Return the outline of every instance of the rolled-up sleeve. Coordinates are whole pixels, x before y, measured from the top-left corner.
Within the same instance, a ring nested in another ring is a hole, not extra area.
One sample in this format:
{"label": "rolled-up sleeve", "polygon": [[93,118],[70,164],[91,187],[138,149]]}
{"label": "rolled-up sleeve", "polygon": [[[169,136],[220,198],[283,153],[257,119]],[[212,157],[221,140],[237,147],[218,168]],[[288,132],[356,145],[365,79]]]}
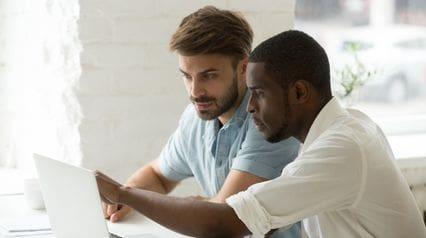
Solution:
{"label": "rolled-up sleeve", "polygon": [[249,192],[244,191],[237,194],[226,199],[227,204],[231,206],[234,210],[239,218],[247,227],[251,232],[253,237],[264,237],[264,235],[272,229],[270,219],[271,215],[261,206],[255,197]]}
{"label": "rolled-up sleeve", "polygon": [[285,168],[281,176],[273,180],[253,185],[248,190],[229,197],[226,201],[234,210],[238,216],[255,237],[262,237],[270,230],[287,226],[322,212],[343,209],[353,205],[359,199],[363,178],[363,155],[359,148],[348,140],[334,144],[330,143],[312,147],[302,154]]}

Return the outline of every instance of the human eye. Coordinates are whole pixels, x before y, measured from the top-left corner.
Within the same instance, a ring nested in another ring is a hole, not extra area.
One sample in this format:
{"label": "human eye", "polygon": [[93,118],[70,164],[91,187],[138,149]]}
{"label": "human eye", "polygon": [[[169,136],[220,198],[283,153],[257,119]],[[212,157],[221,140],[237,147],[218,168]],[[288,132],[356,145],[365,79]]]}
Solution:
{"label": "human eye", "polygon": [[191,80],[191,76],[188,74],[183,74],[181,75],[184,80]]}
{"label": "human eye", "polygon": [[204,75],[204,78],[207,80],[211,80],[216,79],[218,75],[216,74],[218,73],[208,73]]}
{"label": "human eye", "polygon": [[255,90],[256,92],[255,93],[258,98],[263,98],[265,95],[264,91],[260,90]]}
{"label": "human eye", "polygon": [[259,90],[255,89],[252,89],[251,92],[253,98],[257,99],[261,97],[262,97],[261,91],[260,93]]}

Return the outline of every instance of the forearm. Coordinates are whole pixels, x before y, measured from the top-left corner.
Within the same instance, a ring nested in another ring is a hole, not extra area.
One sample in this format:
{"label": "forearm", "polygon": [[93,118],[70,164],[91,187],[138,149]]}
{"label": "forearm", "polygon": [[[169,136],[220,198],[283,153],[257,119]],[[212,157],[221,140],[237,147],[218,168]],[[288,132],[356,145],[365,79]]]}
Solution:
{"label": "forearm", "polygon": [[218,196],[217,196],[210,198],[206,198],[205,201],[213,202],[214,203],[225,203],[225,199],[222,198]]}
{"label": "forearm", "polygon": [[226,204],[220,204],[181,198],[171,197],[152,192],[133,188],[127,187],[120,189],[120,203],[131,207],[151,219],[171,229],[184,234],[196,237],[240,237],[249,233],[244,224],[239,220],[233,209]]}
{"label": "forearm", "polygon": [[233,195],[238,193],[238,192],[247,190],[251,185],[266,181],[266,179],[262,177],[257,176],[247,172],[232,169],[228,175],[222,187],[218,193],[215,197],[209,199],[210,202],[224,203],[227,198]]}
{"label": "forearm", "polygon": [[170,182],[166,182],[164,178],[156,172],[155,167],[155,162],[151,162],[151,163],[141,168],[137,171],[127,180],[126,185],[129,186],[156,192],[158,193],[165,194],[169,193],[174,187],[176,185],[171,185]]}

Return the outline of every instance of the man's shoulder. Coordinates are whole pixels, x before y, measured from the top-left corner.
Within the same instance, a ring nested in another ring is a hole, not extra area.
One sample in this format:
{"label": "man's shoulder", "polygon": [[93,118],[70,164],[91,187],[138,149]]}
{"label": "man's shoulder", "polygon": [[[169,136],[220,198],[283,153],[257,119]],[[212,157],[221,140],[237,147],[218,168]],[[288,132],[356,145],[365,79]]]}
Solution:
{"label": "man's shoulder", "polygon": [[192,104],[188,104],[184,110],[181,116],[181,121],[191,120],[196,116],[196,112],[193,105]]}
{"label": "man's shoulder", "polygon": [[382,139],[383,133],[376,123],[375,123],[365,114],[357,110],[348,110],[349,114],[336,118],[330,125],[315,141],[312,145],[312,148],[323,148],[326,150],[334,150],[342,152],[354,150],[355,151],[363,150],[375,141]]}
{"label": "man's shoulder", "polygon": [[381,130],[377,124],[369,117],[364,113],[358,110],[352,109],[348,109],[349,115],[337,119],[330,127],[327,131],[328,136],[337,136],[351,140],[359,144],[368,143],[369,140],[375,139],[381,136]]}
{"label": "man's shoulder", "polygon": [[200,118],[199,117],[193,105],[189,104],[185,109],[180,118],[179,122],[179,126],[181,130],[186,131],[193,131],[205,127],[206,123],[206,121],[204,121]]}

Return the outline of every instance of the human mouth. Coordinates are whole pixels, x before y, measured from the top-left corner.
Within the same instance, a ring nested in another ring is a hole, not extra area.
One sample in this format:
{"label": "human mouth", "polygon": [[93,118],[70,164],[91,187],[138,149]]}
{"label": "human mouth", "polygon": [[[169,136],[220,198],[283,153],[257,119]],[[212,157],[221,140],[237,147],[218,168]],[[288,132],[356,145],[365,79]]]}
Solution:
{"label": "human mouth", "polygon": [[212,102],[197,102],[193,104],[195,105],[195,106],[198,111],[205,111],[214,103]]}

